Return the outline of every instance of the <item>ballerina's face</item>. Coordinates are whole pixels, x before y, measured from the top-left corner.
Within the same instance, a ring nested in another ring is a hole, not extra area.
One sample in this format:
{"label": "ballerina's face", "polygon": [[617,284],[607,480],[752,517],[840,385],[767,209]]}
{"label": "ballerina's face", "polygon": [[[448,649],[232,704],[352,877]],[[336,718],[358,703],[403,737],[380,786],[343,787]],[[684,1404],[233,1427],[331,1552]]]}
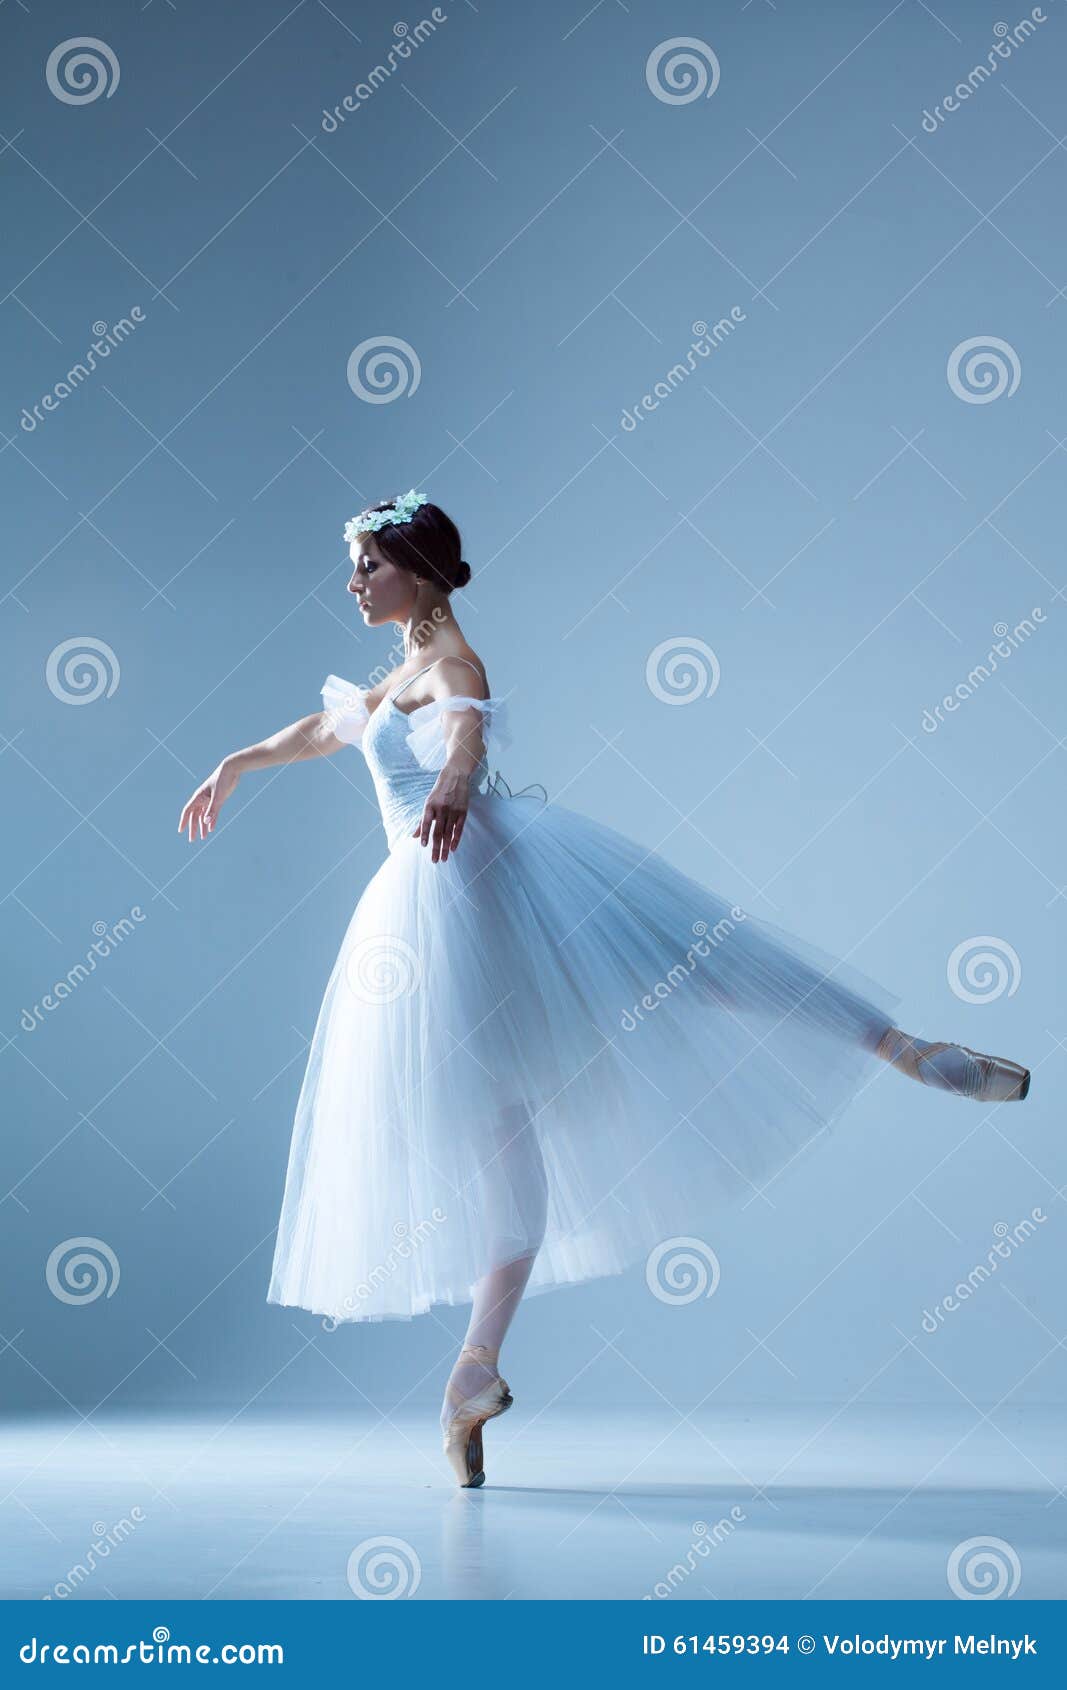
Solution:
{"label": "ballerina's face", "polygon": [[347,590],[355,596],[366,626],[377,626],[390,621],[403,620],[410,615],[413,595],[414,581],[411,572],[398,567],[383,556],[372,532],[356,537],[349,547],[353,573]]}

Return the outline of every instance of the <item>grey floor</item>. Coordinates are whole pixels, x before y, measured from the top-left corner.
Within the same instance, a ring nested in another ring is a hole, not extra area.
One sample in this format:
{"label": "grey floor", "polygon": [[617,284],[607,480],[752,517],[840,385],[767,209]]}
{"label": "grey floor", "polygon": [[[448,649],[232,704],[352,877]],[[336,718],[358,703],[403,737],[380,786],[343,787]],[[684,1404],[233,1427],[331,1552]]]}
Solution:
{"label": "grey floor", "polygon": [[954,1594],[947,1572],[952,1551],[974,1539],[1000,1539],[990,1554],[1009,1595],[1061,1599],[1067,1588],[1067,1504],[1062,1416],[1054,1410],[1014,1410],[974,1428],[974,1415],[918,1408],[731,1408],[685,1421],[641,1410],[521,1412],[519,1404],[487,1432],[487,1487],[458,1492],[439,1453],[432,1412],[397,1416],[389,1423],[334,1412],[95,1415],[91,1421],[40,1418],[4,1423],[0,1593],[5,1597],[351,1599],[365,1591],[445,1599],[604,1598],[943,1598]]}

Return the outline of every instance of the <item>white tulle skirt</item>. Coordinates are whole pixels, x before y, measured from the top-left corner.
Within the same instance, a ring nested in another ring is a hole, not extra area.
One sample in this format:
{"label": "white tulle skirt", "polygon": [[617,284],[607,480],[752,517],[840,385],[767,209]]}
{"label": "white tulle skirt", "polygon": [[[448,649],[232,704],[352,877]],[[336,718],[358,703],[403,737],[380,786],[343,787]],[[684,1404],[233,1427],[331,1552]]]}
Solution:
{"label": "white tulle skirt", "polygon": [[414,838],[397,844],[358,902],[326,987],[299,1099],[268,1301],[303,1307],[341,1321],[413,1317],[437,1303],[462,1304],[490,1268],[537,1251],[529,1293],[620,1271],[674,1237],[703,1237],[722,1204],[745,1199],[818,1141],[880,1065],[873,1051],[901,999],[846,964],[723,899],[617,832],[556,804],[483,793],[474,795],[460,848],[442,865]]}

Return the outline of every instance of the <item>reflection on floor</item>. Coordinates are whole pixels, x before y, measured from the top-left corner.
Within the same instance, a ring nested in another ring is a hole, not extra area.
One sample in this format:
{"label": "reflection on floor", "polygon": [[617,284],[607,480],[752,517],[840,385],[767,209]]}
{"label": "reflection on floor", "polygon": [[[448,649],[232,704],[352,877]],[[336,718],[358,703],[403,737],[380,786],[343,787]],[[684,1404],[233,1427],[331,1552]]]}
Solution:
{"label": "reflection on floor", "polygon": [[481,1491],[458,1492],[441,1457],[432,1413],[397,1415],[389,1423],[329,1412],[106,1415],[9,1421],[4,1424],[0,1593],[2,1597],[353,1599],[357,1595],[407,1595],[416,1599],[641,1598],[943,1598],[964,1592],[1062,1598],[1067,1549],[1064,1442],[1057,1410],[997,1410],[992,1419],[916,1408],[731,1408],[685,1420],[619,1408],[583,1415],[556,1408],[524,1413],[519,1405],[487,1431],[487,1483]]}

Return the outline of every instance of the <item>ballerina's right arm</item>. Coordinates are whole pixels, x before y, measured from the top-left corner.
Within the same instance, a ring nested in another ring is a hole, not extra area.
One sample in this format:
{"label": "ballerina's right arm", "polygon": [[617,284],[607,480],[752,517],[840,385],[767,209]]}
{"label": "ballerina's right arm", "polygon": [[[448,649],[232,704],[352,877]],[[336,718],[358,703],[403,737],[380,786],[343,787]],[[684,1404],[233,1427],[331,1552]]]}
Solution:
{"label": "ballerina's right arm", "polygon": [[203,839],[213,830],[220,807],[235,789],[241,774],[253,770],[333,754],[352,742],[338,738],[330,724],[337,719],[332,712],[325,710],[304,717],[263,740],[226,756],[184,805],[177,830],[188,833],[188,840]]}

